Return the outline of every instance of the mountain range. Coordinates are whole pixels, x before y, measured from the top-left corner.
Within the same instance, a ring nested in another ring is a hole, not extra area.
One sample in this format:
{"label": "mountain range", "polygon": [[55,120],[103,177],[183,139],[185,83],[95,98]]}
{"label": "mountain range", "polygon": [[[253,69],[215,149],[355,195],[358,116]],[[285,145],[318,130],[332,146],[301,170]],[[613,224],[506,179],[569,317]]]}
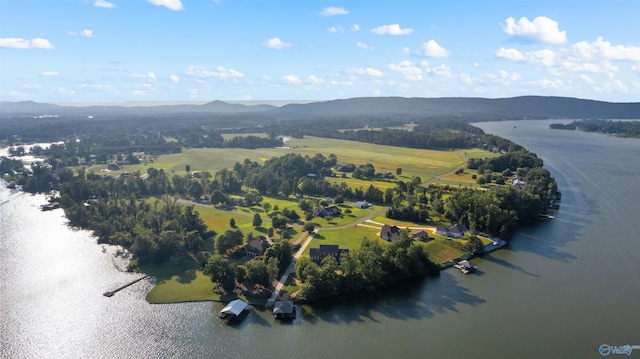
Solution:
{"label": "mountain range", "polygon": [[290,104],[279,107],[268,105],[254,105],[234,104],[221,101],[214,101],[199,105],[192,104],[147,106],[89,106],[83,107],[59,105],[29,101],[15,102],[0,101],[0,117],[56,115],[60,116],[69,115],[91,116],[125,114],[170,114],[174,113],[249,114],[278,117],[301,117],[306,118],[343,116],[403,114],[410,115],[458,115],[483,114],[537,118],[595,118],[618,119],[640,119],[640,102],[617,103],[565,97],[522,96],[518,97],[496,99],[455,97],[439,98],[371,97],[366,97],[314,102],[301,104]]}

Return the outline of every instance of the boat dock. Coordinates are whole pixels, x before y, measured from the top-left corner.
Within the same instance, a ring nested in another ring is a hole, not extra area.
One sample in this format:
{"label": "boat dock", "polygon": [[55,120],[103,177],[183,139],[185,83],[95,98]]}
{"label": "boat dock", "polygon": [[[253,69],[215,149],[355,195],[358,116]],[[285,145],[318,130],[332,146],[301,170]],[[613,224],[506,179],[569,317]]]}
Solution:
{"label": "boat dock", "polygon": [[150,276],[148,275],[144,275],[144,276],[126,284],[112,291],[108,291],[102,294],[107,297],[111,297],[116,293],[121,290],[138,282]]}

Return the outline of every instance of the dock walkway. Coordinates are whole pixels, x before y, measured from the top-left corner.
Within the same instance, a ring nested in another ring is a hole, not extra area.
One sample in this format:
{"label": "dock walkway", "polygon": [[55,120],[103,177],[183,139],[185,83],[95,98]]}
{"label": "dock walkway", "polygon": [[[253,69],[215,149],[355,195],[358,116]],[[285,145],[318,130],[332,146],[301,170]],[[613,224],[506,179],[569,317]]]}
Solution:
{"label": "dock walkway", "polygon": [[116,293],[121,290],[138,282],[150,276],[148,275],[144,275],[144,276],[139,278],[120,287],[112,291],[108,291],[104,293],[102,294],[107,297],[111,297]]}

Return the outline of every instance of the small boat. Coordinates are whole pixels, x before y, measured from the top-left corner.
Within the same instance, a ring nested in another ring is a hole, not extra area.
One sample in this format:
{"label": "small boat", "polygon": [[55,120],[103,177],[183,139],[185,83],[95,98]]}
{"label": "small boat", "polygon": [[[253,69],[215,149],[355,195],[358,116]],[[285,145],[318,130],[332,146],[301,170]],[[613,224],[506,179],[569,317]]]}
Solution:
{"label": "small boat", "polygon": [[60,208],[60,203],[58,202],[53,202],[51,203],[45,204],[40,206],[40,209],[43,211],[48,211]]}
{"label": "small boat", "polygon": [[243,320],[249,313],[249,309],[247,303],[239,299],[237,299],[228,303],[219,313],[220,318],[225,319],[228,321],[236,321],[238,322]]}
{"label": "small boat", "polygon": [[455,268],[459,269],[462,273],[466,274],[474,272],[478,267],[467,260],[463,260],[454,265]]}

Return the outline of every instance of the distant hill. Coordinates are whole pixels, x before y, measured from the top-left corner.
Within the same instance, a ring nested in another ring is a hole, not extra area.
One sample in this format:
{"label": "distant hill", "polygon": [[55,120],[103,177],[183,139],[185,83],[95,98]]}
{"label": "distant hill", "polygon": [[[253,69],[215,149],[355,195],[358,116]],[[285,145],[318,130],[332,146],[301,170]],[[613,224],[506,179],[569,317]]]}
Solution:
{"label": "distant hill", "polygon": [[416,114],[425,115],[455,115],[484,114],[538,118],[571,118],[636,119],[640,118],[640,102],[626,103],[617,103],[562,97],[523,96],[519,97],[497,99],[456,97],[434,98],[374,97],[353,98],[302,104],[291,104],[280,107],[268,105],[254,105],[232,104],[221,101],[214,101],[200,105],[120,106],[93,106],[85,107],[63,106],[30,101],[16,102],[0,102],[0,116],[5,117],[15,115],[88,115],[148,114],[207,113],[217,114],[252,113],[279,118],[306,118],[368,115]]}
{"label": "distant hill", "polygon": [[91,106],[64,106],[30,101],[14,102],[4,101],[0,103],[0,116],[15,115],[95,115],[106,114],[110,115],[121,114],[188,113],[220,113],[229,114],[233,113],[264,112],[275,108],[275,106],[265,105],[253,105],[231,104],[221,101],[214,101],[200,105],[187,104],[181,105],[134,106],[120,106],[116,105],[112,106],[103,105]]}
{"label": "distant hill", "polygon": [[323,117],[344,116],[366,114],[426,114],[430,115],[443,114],[490,114],[542,118],[546,117],[557,118],[609,118],[613,119],[640,118],[640,103],[617,103],[561,97],[523,96],[521,97],[495,99],[454,97],[446,98],[412,98],[390,97],[370,97],[328,101],[300,105],[296,104],[284,106],[275,111],[282,114],[311,117],[319,116]]}

